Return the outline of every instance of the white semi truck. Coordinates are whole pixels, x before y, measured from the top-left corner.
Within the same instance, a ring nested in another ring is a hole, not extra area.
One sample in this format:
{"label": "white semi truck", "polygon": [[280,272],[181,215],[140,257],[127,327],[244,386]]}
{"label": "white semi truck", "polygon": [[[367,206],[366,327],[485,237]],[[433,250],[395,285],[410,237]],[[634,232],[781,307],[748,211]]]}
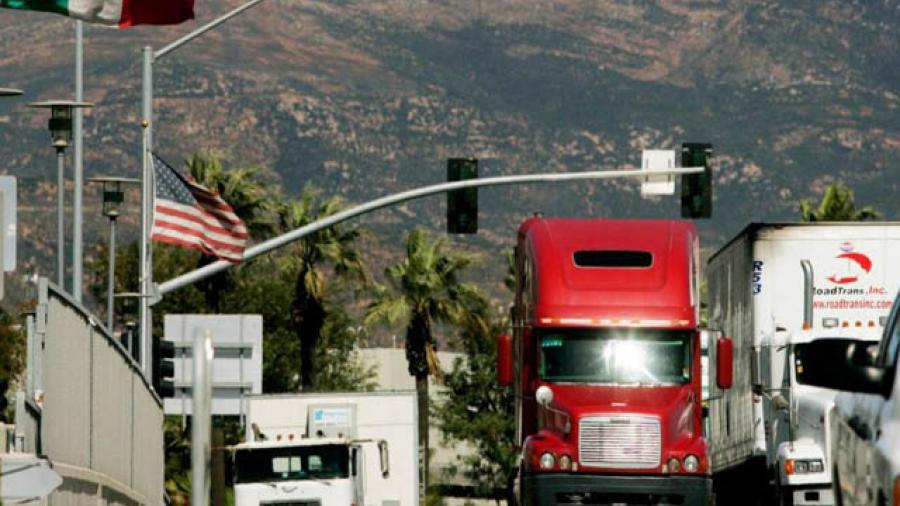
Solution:
{"label": "white semi truck", "polygon": [[388,392],[258,395],[245,397],[247,409],[247,426],[246,441],[233,447],[235,506],[279,505],[286,506],[412,506],[418,505],[419,461],[416,396],[414,391]]}
{"label": "white semi truck", "polygon": [[[710,258],[707,272],[710,304],[709,327],[733,339],[734,373],[732,389],[723,390],[710,380],[709,433],[713,473],[719,475],[737,470],[737,476],[749,495],[762,491],[782,504],[813,505],[836,504],[832,488],[832,468],[829,431],[829,418],[836,391],[796,383],[793,346],[828,336],[878,341],[900,282],[900,222],[855,223],[752,224]],[[715,378],[716,347],[710,347],[710,377]]]}

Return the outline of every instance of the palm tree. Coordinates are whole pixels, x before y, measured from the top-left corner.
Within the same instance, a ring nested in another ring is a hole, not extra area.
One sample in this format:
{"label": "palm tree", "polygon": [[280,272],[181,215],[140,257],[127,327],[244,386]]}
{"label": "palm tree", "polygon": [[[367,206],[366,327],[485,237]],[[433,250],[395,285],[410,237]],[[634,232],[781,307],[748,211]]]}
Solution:
{"label": "palm tree", "polygon": [[475,261],[475,256],[466,253],[449,249],[444,240],[432,238],[424,231],[417,229],[408,234],[406,258],[386,269],[389,287],[381,287],[367,310],[364,322],[369,325],[379,322],[406,325],[406,340],[405,345],[409,374],[415,378],[417,392],[419,443],[424,452],[427,469],[429,444],[428,439],[428,373],[440,378],[441,373],[435,350],[432,330],[435,324],[447,323],[460,324],[472,308],[482,307],[483,298],[476,285],[460,282],[458,275]]}
{"label": "palm tree", "polygon": [[[230,205],[235,213],[245,224],[251,236],[268,235],[272,229],[271,212],[273,208],[270,196],[260,179],[261,169],[257,167],[226,169],[218,156],[212,153],[196,153],[186,160],[191,178],[196,182],[218,193],[222,199]],[[218,313],[220,309],[221,293],[230,285],[230,277],[226,270],[197,283],[197,288],[205,295],[207,310],[212,313]],[[214,262],[219,258],[204,254],[198,262],[198,268]]]}
{"label": "palm tree", "polygon": [[827,221],[863,221],[871,219],[877,219],[882,215],[873,208],[868,206],[856,210],[853,191],[844,184],[837,182],[829,185],[818,206],[814,208],[810,199],[802,199],[800,205],[801,219],[806,222]]}
{"label": "palm tree", "polygon": [[[296,272],[294,297],[291,309],[291,320],[300,344],[301,360],[301,386],[304,391],[316,387],[315,356],[327,315],[325,304],[326,288],[326,278],[321,264],[329,264],[338,278],[355,283],[366,284],[368,279],[365,266],[355,244],[363,232],[358,228],[347,228],[336,225],[308,235],[300,240],[293,255],[288,255],[285,260],[292,271]],[[280,228],[285,231],[292,230],[334,214],[347,206],[340,197],[332,197],[317,204],[317,191],[308,185],[298,200],[282,204],[278,210]]]}

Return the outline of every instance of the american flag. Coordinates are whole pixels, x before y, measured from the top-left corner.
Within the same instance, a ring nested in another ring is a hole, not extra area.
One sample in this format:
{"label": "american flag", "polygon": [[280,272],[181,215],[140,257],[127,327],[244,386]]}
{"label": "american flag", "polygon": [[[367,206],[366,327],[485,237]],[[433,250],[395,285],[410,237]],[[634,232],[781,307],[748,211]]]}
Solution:
{"label": "american flag", "polygon": [[246,242],[249,236],[245,225],[234,213],[232,208],[216,193],[184,177],[160,158],[154,154],[152,158],[154,168],[156,192],[154,219],[151,233],[154,240],[198,250],[206,254],[237,263],[242,260]]}

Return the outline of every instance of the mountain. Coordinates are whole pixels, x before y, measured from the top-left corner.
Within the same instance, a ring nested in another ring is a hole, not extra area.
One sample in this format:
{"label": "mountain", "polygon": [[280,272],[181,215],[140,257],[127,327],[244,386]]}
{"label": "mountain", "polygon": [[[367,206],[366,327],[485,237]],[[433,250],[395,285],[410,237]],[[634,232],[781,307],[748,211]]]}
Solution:
{"label": "mountain", "polygon": [[[294,195],[308,182],[357,202],[444,179],[446,157],[478,156],[482,175],[636,167],[642,148],[675,148],[683,141],[712,142],[716,151],[714,219],[700,224],[705,247],[714,248],[750,221],[796,219],[799,198],[820,195],[826,183],[839,179],[855,189],[858,202],[873,205],[891,219],[899,219],[900,91],[900,4],[892,1],[792,0],[769,1],[587,0],[385,0],[378,2],[270,0],[155,63],[155,142],[158,153],[175,164],[198,149],[216,149],[237,165],[261,165],[271,169],[271,181]],[[138,176],[140,147],[140,47],[160,47],[241,2],[198,2],[198,21],[175,27],[140,27],[124,31],[86,27],[86,99],[96,104],[85,120],[85,165],[88,176],[103,173]],[[636,182],[618,181],[481,189],[481,231],[477,237],[459,238],[461,243],[485,252],[487,269],[500,285],[500,249],[513,243],[516,223],[536,210],[548,215],[678,217],[678,198],[641,200]],[[55,164],[46,136],[46,115],[23,108],[24,99],[0,100],[0,170],[21,177],[21,271],[49,271],[55,236]],[[25,88],[28,100],[72,97],[74,31],[71,20],[47,14],[0,11],[0,85]],[[443,230],[444,198],[432,197],[361,219],[379,232],[379,257],[399,256],[398,239],[413,224]],[[87,195],[90,242],[102,240],[103,227],[95,190]],[[125,237],[137,234],[133,206],[125,220]]]}

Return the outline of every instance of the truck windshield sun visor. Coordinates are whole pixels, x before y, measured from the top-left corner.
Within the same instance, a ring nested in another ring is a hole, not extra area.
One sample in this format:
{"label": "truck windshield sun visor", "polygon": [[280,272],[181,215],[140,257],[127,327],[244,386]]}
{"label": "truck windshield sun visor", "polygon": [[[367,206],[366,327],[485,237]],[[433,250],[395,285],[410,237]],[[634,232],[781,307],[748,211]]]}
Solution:
{"label": "truck windshield sun visor", "polygon": [[623,250],[584,250],[574,252],[573,256],[575,265],[579,267],[598,268],[647,268],[651,267],[653,260],[653,255],[649,252],[645,251]]}
{"label": "truck windshield sun visor", "polygon": [[622,331],[617,329],[568,330],[554,329],[542,332],[539,338],[540,348],[540,377],[546,381],[554,383],[625,384],[660,385],[680,385],[689,383],[691,378],[691,332],[651,330]]}

